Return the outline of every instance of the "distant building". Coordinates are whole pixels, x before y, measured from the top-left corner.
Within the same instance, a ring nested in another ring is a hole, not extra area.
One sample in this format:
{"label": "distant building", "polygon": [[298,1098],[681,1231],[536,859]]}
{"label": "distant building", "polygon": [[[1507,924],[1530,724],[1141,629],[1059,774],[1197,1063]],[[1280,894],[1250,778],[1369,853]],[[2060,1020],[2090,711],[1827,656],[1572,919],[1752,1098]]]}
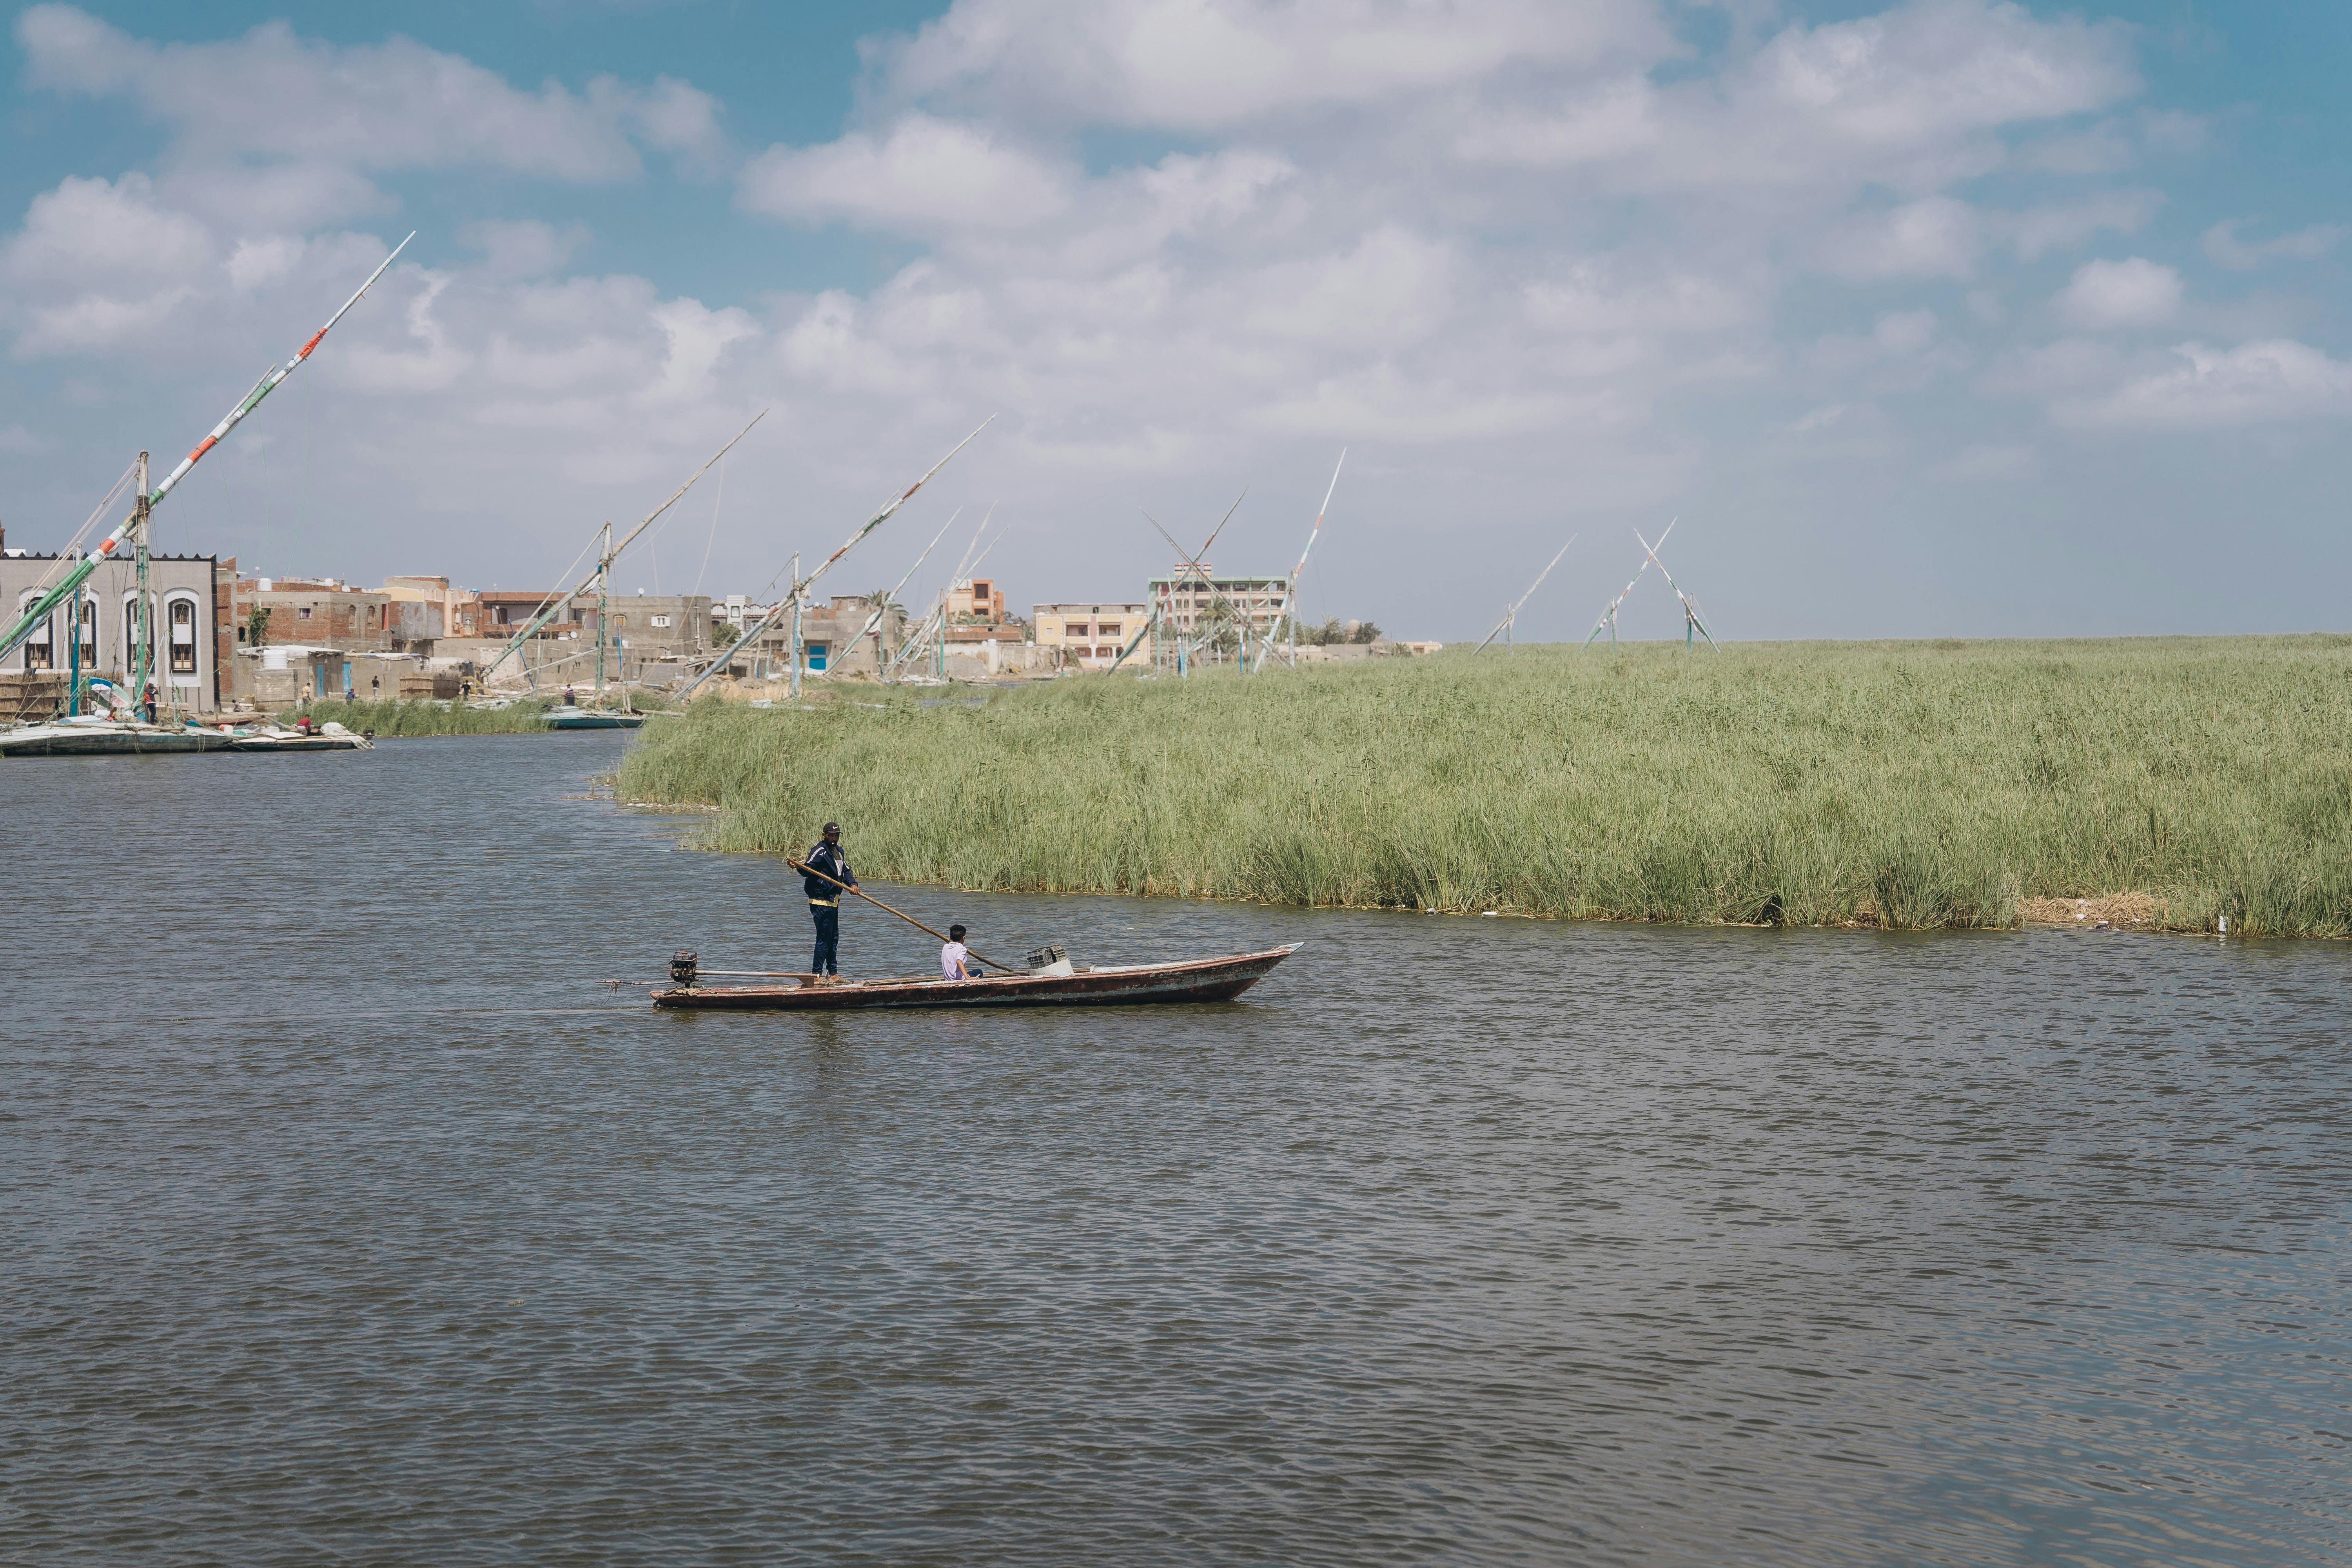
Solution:
{"label": "distant building", "polygon": [[[873,606],[864,595],[837,595],[825,605],[806,605],[800,616],[805,673],[876,673],[878,660],[893,657],[903,645],[908,619],[903,607],[893,603],[872,632],[863,632],[873,615]],[[737,649],[728,659],[729,670],[754,679],[788,677],[791,668],[792,616],[788,610],[774,620],[752,646]]]}
{"label": "distant building", "polygon": [[[1147,625],[1150,618],[1150,605],[1143,603],[1121,604],[1040,604],[1033,606],[1032,626],[1035,644],[1041,648],[1058,649],[1066,662],[1088,668],[1107,668]],[[1148,635],[1129,665],[1150,662],[1154,651]]]}
{"label": "distant building", "polygon": [[1291,613],[1286,574],[1246,577],[1217,574],[1209,563],[1201,563],[1198,571],[1181,564],[1172,574],[1150,579],[1149,600],[1159,608],[1163,630],[1192,637],[1213,624],[1227,622],[1237,611],[1255,634],[1265,634]]}
{"label": "distant building", "polygon": [[480,602],[477,595],[453,586],[446,576],[404,575],[385,578],[380,590],[391,602],[391,645],[396,651],[446,637],[472,637],[479,636]]}
{"label": "distant building", "polygon": [[257,610],[268,612],[258,643],[323,647],[346,651],[390,651],[393,637],[392,597],[384,593],[362,589],[334,578],[312,580],[246,576],[236,581],[234,607],[237,619],[235,634],[239,644],[251,641]]}
{"label": "distant building", "polygon": [[950,585],[948,595],[947,618],[950,626],[960,623],[1002,624],[1005,616],[1005,600],[1001,589],[992,580],[966,579]]}
{"label": "distant building", "polygon": [[[150,560],[149,590],[155,648],[149,665],[163,704],[194,711],[213,711],[222,700],[227,640],[221,616],[228,599],[221,578],[235,579],[236,562],[209,555],[153,555]],[[127,679],[133,668],[135,650],[136,567],[132,558],[102,560],[80,588],[78,605],[58,605],[21,646],[0,660],[0,671],[23,674],[68,671],[78,617],[83,674]],[[0,603],[10,624],[42,595],[44,579],[52,584],[70,568],[57,556],[10,552],[0,557]]]}
{"label": "distant building", "polygon": [[[636,679],[647,663],[670,663],[697,657],[712,650],[713,600],[709,595],[667,595],[640,594],[608,597],[605,613],[610,616],[608,645],[618,658],[607,671],[626,671],[626,679]],[[574,599],[571,611],[581,638],[593,644],[597,635],[596,598],[592,593]]]}
{"label": "distant building", "polygon": [[581,626],[570,609],[570,602],[553,590],[511,591],[492,589],[480,591],[475,597],[479,606],[478,637],[488,639],[509,639],[522,631],[553,598],[559,606],[548,622],[532,634],[540,637],[559,637],[576,633]]}

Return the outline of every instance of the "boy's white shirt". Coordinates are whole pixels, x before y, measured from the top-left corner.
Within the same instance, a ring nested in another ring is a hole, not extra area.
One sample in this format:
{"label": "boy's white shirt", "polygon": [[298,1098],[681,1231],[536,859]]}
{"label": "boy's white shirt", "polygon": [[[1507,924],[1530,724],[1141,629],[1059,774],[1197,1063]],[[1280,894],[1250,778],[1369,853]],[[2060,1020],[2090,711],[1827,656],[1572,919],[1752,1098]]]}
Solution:
{"label": "boy's white shirt", "polygon": [[963,962],[968,951],[963,943],[951,942],[943,946],[941,953],[941,970],[944,978],[951,980],[966,979]]}

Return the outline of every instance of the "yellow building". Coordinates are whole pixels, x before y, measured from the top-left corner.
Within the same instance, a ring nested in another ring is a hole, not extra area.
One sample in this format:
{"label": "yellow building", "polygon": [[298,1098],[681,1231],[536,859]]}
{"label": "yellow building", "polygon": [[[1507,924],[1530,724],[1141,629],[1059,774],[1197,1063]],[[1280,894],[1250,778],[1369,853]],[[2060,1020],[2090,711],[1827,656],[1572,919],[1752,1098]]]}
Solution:
{"label": "yellow building", "polygon": [[[1061,649],[1067,662],[1087,668],[1107,668],[1149,621],[1149,605],[1134,604],[1040,604],[1033,606],[1032,631],[1037,647]],[[1148,663],[1152,656],[1151,639],[1147,637],[1128,664]]]}
{"label": "yellow building", "polygon": [[966,579],[952,584],[948,595],[947,616],[950,624],[971,623],[994,625],[1003,623],[1005,610],[1004,595],[992,580]]}

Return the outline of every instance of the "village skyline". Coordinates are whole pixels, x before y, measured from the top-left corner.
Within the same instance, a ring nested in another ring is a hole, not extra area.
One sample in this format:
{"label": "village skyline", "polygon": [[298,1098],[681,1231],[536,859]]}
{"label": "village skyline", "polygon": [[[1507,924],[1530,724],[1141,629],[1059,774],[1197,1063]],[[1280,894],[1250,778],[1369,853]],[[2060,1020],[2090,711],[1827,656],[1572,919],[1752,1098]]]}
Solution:
{"label": "village skyline", "polygon": [[[984,416],[999,423],[862,563],[876,583],[892,580],[953,507],[996,507],[1012,526],[995,569],[1040,601],[1082,597],[1168,567],[1144,512],[1194,538],[1246,492],[1218,565],[1275,573],[1296,559],[1340,447],[1353,454],[1301,605],[1454,639],[1478,635],[1571,532],[1579,541],[1518,623],[1521,636],[1576,639],[1643,557],[1633,534],[1679,521],[1677,566],[1730,637],[2284,631],[2332,626],[2352,548],[2335,523],[2352,366],[2330,59],[2352,24],[2325,8],[2145,5],[1103,5],[1078,23],[1003,0],[832,13],[823,8],[409,8],[399,28],[317,7],[37,5],[13,14],[0,414],[0,518],[20,548],[56,549],[137,448],[172,460],[409,228],[419,236],[320,367],[212,461],[159,518],[156,546],[363,581],[428,570],[482,585],[549,584],[603,519],[636,516],[757,406],[779,415],[621,569],[649,590],[766,583],[793,551],[818,552]],[[1627,635],[1678,636],[1675,600],[1650,593],[1624,606]]]}

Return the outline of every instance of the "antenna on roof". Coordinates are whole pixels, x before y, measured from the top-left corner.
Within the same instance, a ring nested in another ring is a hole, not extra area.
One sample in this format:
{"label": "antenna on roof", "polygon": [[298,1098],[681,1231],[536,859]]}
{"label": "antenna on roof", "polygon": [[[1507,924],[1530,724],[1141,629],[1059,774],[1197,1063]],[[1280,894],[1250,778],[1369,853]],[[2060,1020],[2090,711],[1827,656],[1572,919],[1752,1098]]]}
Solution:
{"label": "antenna on roof", "polygon": [[1499,635],[1504,637],[1508,648],[1510,633],[1517,612],[1532,595],[1575,540],[1576,535],[1572,533],[1524,594],[1507,605],[1503,617],[1474,651],[1474,655],[1484,650]]}

